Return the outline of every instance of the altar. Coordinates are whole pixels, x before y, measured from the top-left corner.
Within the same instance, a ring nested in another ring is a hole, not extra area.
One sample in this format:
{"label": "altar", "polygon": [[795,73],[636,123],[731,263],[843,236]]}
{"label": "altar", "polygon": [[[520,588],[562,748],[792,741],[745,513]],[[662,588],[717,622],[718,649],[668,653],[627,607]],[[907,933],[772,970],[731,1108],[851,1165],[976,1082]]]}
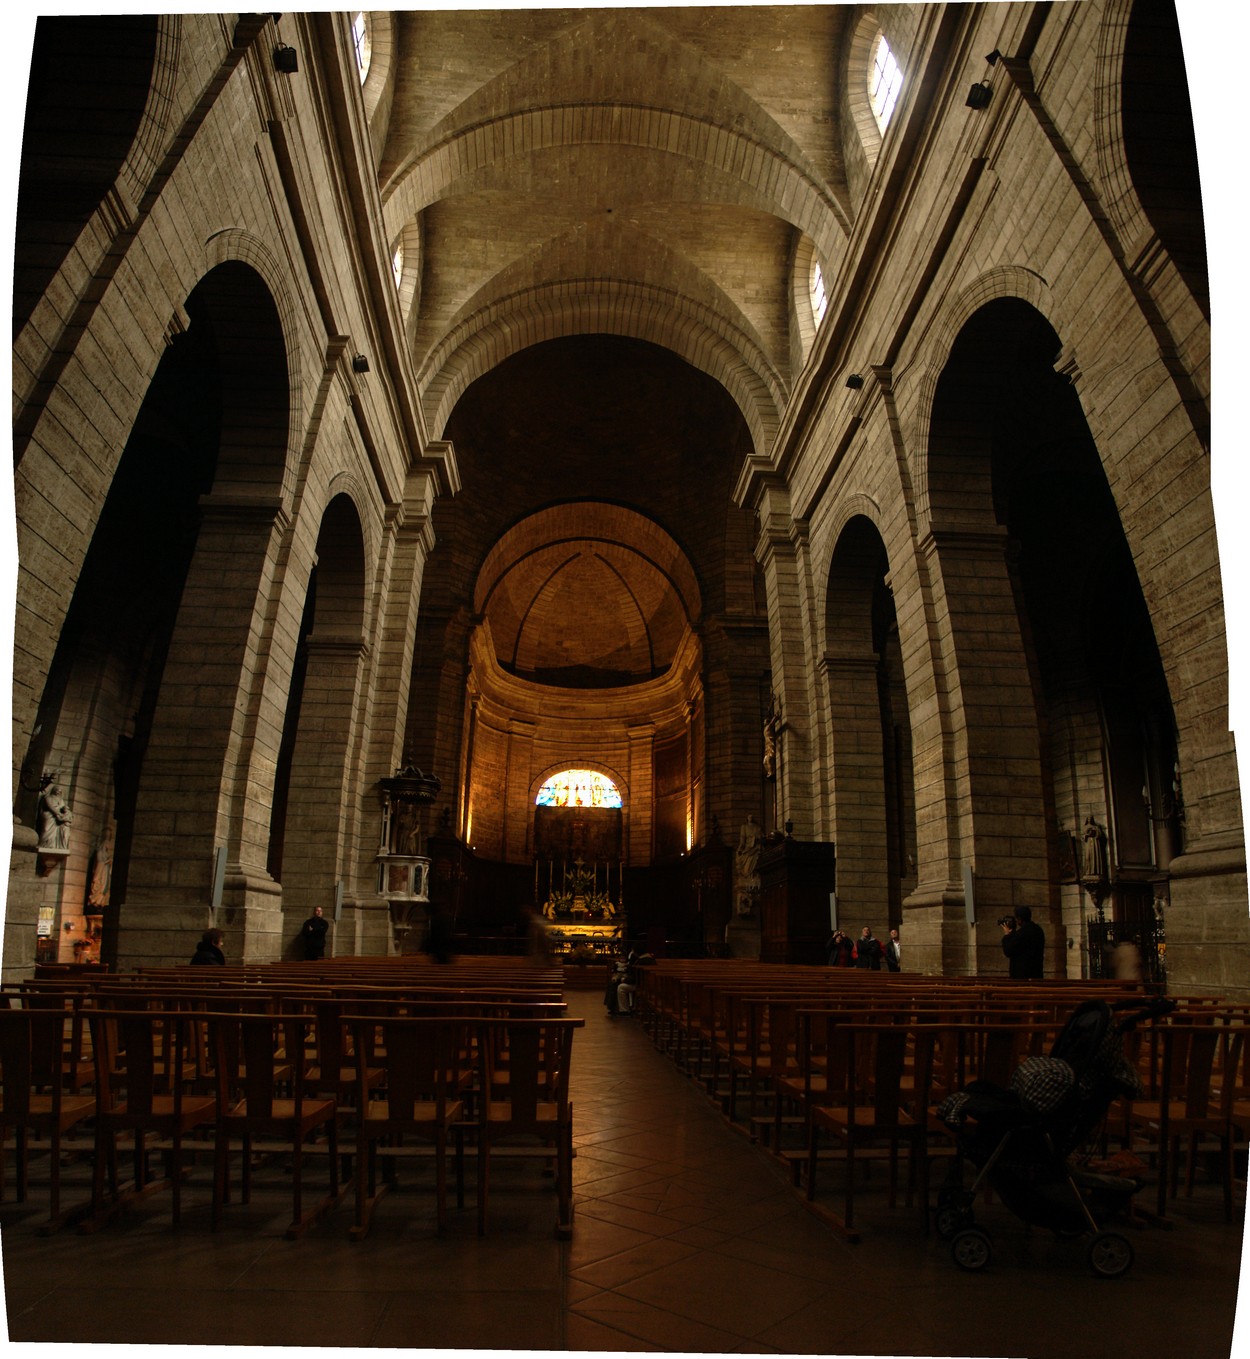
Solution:
{"label": "altar", "polygon": [[621,810],[594,806],[537,806],[535,822],[534,903],[546,921],[552,950],[556,955],[605,958],[615,954],[625,936]]}
{"label": "altar", "polygon": [[549,859],[535,862],[535,899],[546,922],[553,954],[609,957],[617,951],[624,936],[624,918],[621,906],[621,864],[587,862],[580,857],[573,861]]}

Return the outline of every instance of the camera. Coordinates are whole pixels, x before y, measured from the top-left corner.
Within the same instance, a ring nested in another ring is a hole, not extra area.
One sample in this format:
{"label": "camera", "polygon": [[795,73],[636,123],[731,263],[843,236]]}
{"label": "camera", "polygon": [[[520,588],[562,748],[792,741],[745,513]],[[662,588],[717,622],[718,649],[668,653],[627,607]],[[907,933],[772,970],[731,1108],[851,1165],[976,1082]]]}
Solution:
{"label": "camera", "polygon": [[1008,915],[998,919],[997,923],[1003,928],[1010,930],[1016,929],[1016,921],[1014,915]]}

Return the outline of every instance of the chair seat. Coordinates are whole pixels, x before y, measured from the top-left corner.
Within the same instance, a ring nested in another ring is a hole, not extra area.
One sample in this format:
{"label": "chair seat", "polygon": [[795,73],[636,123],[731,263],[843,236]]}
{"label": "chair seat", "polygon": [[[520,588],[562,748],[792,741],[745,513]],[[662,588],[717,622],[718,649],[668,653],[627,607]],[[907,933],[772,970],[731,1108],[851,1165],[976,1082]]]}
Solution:
{"label": "chair seat", "polygon": [[458,1121],[464,1113],[464,1102],[457,1099],[446,1099],[441,1103],[433,1099],[416,1101],[410,1106],[406,1105],[402,1117],[392,1118],[389,1101],[385,1099],[374,1099],[368,1103],[361,1122],[369,1127],[371,1136],[376,1134],[380,1125],[392,1124],[398,1129],[434,1129],[441,1123],[446,1127]]}

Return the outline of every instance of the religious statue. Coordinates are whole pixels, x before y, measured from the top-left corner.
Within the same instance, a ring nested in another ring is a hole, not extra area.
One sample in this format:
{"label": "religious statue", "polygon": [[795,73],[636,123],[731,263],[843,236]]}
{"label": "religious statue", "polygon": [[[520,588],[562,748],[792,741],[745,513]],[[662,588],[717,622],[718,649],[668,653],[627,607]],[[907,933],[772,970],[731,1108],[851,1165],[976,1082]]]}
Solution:
{"label": "religious statue", "polygon": [[65,855],[68,851],[72,814],[66,800],[64,791],[58,780],[58,775],[55,771],[44,776],[37,823],[38,839],[37,851]]}
{"label": "religious statue", "polygon": [[1088,883],[1103,882],[1106,878],[1106,868],[1102,837],[1102,831],[1091,814],[1086,819],[1083,836],[1082,881]]}
{"label": "religious statue", "polygon": [[759,885],[758,868],[761,846],[761,836],[760,829],[752,814],[741,825],[738,843],[735,852],[735,899],[737,914],[746,916],[751,911],[753,899],[758,893]]}
{"label": "religious statue", "polygon": [[110,900],[114,831],[111,821],[105,827],[93,858],[87,897],[87,906],[90,911],[98,912],[108,905]]}
{"label": "religious statue", "polygon": [[734,854],[734,869],[738,878],[738,885],[743,887],[750,886],[760,866],[760,829],[753,815],[748,815],[738,832],[738,847]]}

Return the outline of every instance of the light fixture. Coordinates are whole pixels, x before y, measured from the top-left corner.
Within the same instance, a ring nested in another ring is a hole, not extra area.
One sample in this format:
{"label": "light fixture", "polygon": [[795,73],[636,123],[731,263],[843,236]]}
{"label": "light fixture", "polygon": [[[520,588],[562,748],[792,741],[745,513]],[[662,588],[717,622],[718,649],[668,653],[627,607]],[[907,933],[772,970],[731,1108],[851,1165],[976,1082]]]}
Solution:
{"label": "light fixture", "polygon": [[976,110],[980,110],[988,107],[993,89],[987,81],[972,84],[965,102],[967,107]]}
{"label": "light fixture", "polygon": [[274,51],[273,56],[274,66],[280,73],[293,74],[298,71],[298,57],[295,49],[286,44],[279,42]]}
{"label": "light fixture", "polygon": [[862,388],[864,383],[863,377],[855,372],[847,376],[845,383],[846,387],[853,390],[858,390]]}
{"label": "light fixture", "polygon": [[357,353],[352,360],[352,369],[354,373],[362,374],[370,372],[370,365],[368,359],[363,353]]}

